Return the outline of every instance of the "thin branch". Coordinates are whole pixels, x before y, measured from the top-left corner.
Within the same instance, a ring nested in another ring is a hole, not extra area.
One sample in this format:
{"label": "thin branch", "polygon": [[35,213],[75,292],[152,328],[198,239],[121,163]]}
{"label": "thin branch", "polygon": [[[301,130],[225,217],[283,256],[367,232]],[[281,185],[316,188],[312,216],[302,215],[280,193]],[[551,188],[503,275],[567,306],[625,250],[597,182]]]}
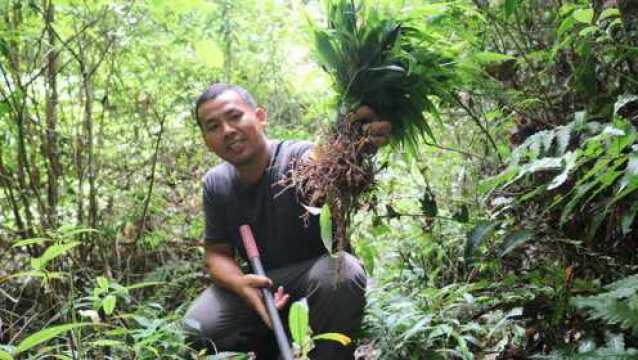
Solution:
{"label": "thin branch", "polygon": [[470,117],[476,124],[486,137],[494,149],[498,158],[500,163],[503,163],[503,160],[498,150],[498,148],[494,140],[489,132],[482,123],[480,118],[467,106],[463,102],[457,95],[453,96],[456,101],[466,112]]}
{"label": "thin branch", "polygon": [[473,158],[480,160],[485,160],[485,158],[478,155],[467,152],[454,148],[447,147],[425,141],[425,145],[431,146],[437,148],[441,150],[453,152],[461,154],[468,157]]}
{"label": "thin branch", "polygon": [[146,224],[146,217],[152,194],[155,178],[156,167],[158,159],[159,150],[162,137],[164,131],[164,127],[166,115],[160,116],[154,108],[153,112],[156,118],[159,119],[160,125],[160,129],[158,134],[154,152],[149,185],[146,198],[144,204],[140,225],[135,241],[136,244],[143,236],[144,231]]}

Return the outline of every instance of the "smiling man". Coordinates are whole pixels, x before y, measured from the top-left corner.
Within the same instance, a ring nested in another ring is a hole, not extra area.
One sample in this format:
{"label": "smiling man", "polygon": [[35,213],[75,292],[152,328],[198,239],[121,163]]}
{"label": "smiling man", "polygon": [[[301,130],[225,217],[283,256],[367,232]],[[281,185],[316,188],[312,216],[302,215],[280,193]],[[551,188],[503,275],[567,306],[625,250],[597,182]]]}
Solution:
{"label": "smiling man", "polygon": [[[241,87],[224,84],[213,84],[198,98],[196,105],[197,120],[207,147],[225,161],[206,173],[203,180],[203,201],[205,224],[206,263],[214,283],[197,298],[186,314],[185,325],[193,337],[193,345],[221,351],[257,351],[259,358],[268,359],[277,358],[268,317],[258,289],[265,287],[277,288],[275,299],[278,309],[285,311],[290,299],[307,298],[310,310],[310,325],[314,333],[337,332],[351,336],[360,325],[364,309],[366,276],[358,260],[347,253],[338,280],[335,274],[336,260],[328,254],[321,241],[318,220],[314,215],[307,223],[302,218],[305,210],[292,189],[285,190],[280,183],[296,160],[310,161],[311,143],[299,141],[275,141],[267,138],[264,131],[268,121],[266,110],[257,106],[252,96]],[[246,259],[238,229],[241,224],[249,224],[253,230],[267,276],[263,277],[244,273],[235,259],[236,254]],[[313,359],[352,359],[353,349],[328,341],[318,341],[311,355]],[[368,107],[362,107],[356,113],[356,117],[372,121],[370,127],[371,141],[377,145],[385,143],[389,133],[389,123],[379,121],[375,113]]]}

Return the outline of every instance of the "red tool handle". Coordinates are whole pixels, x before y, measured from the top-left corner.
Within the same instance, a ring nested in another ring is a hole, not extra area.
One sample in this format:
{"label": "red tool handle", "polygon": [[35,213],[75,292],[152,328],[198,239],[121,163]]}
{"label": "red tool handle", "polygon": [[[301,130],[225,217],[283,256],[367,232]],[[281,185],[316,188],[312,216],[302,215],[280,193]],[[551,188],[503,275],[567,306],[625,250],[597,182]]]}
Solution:
{"label": "red tool handle", "polygon": [[249,225],[241,225],[239,229],[240,233],[243,243],[248,259],[256,258],[260,256],[253,234]]}

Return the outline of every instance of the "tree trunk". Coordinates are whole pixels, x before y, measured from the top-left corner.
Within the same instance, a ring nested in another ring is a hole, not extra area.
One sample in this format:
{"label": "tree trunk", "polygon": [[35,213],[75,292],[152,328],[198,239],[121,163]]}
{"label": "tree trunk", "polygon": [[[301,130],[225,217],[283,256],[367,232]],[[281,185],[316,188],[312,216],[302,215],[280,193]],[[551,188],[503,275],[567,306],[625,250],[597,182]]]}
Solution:
{"label": "tree trunk", "polygon": [[48,1],[44,0],[44,8],[46,9],[45,18],[48,39],[47,70],[46,107],[46,156],[48,160],[47,169],[48,181],[47,188],[48,210],[47,214],[48,224],[51,228],[56,228],[58,223],[58,211],[59,181],[58,181],[61,171],[57,140],[57,107],[58,103],[57,80],[58,65],[57,62],[57,51],[55,47],[56,38],[52,27],[54,22],[54,6],[51,0]]}
{"label": "tree trunk", "polygon": [[[14,104],[14,118],[17,130],[17,150],[16,154],[17,166],[18,194],[24,210],[27,225],[23,234],[20,234],[25,238],[32,237],[33,231],[33,217],[31,211],[31,205],[28,194],[28,189],[26,180],[29,171],[25,139],[24,112],[26,95],[22,87],[20,75],[21,71],[21,51],[19,43],[13,39],[10,43],[11,52],[10,59],[14,83],[21,91],[22,95],[16,98]],[[22,21],[22,4],[19,2],[15,2],[13,8],[12,25],[13,29],[18,30]]]}

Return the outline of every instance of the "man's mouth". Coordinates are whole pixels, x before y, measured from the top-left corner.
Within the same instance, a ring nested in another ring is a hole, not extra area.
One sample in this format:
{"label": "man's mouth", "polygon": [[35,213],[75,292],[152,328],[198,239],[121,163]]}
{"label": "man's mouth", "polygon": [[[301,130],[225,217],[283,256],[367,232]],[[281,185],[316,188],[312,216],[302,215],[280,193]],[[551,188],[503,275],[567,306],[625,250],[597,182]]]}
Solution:
{"label": "man's mouth", "polygon": [[245,145],[245,141],[242,139],[238,140],[236,140],[229,142],[226,146],[226,148],[232,152],[238,152],[242,150],[244,145]]}

